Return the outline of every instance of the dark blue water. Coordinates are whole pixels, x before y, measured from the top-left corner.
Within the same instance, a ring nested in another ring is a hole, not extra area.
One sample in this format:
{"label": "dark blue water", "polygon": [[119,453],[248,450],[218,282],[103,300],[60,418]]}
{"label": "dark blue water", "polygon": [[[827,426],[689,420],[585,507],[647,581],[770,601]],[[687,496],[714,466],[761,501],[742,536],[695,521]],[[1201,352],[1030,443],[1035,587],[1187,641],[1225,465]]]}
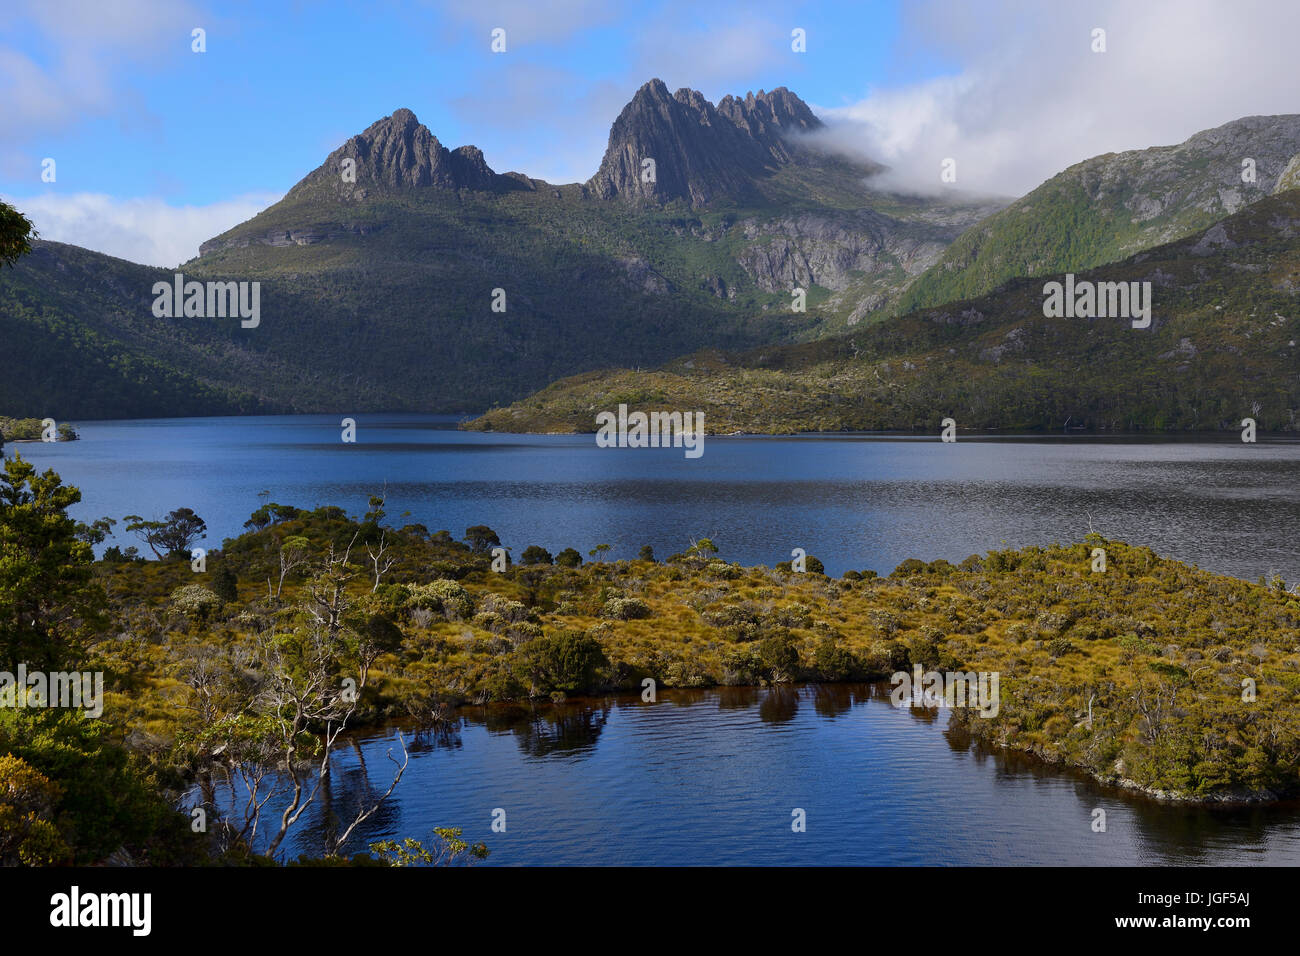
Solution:
{"label": "dark blue water", "polygon": [[[994,548],[1080,539],[1090,528],[1208,568],[1249,578],[1276,571],[1292,582],[1300,576],[1300,443],[1069,438],[963,438],[956,442],[875,436],[707,438],[701,459],[686,459],[680,449],[600,449],[589,436],[523,436],[458,432],[452,419],[413,415],[359,416],[357,444],[343,444],[335,415],[84,423],[79,443],[11,445],[8,450],[55,469],[84,492],[79,517],[157,516],[186,505],[208,520],[210,547],[235,534],[263,498],[304,507],[333,504],[360,515],[370,494],[387,494],[389,520],[461,533],[470,525],[489,524],[512,549],[612,546],[611,558],[632,557],[644,543],[664,557],[707,535],[730,561],[771,564],[801,547],[822,559],[832,574],[851,568],[889,571],[907,557],[959,559]],[[1300,818],[1294,808],[1227,812],[1165,806],[1117,792],[1017,755],[982,753],[948,733],[943,713],[896,710],[864,686],[793,690],[667,691],[654,706],[633,698],[464,711],[455,732],[416,738],[411,766],[396,795],[354,840],[350,850],[387,837],[427,837],[433,826],[456,826],[490,846],[492,863],[1071,863],[1300,863]],[[368,733],[338,750],[329,799],[340,811],[387,787],[395,728]],[[318,852],[327,823],[324,800],[303,818],[287,852]],[[495,808],[506,810],[506,834],[489,830]],[[1092,831],[1092,810],[1107,810],[1107,831]],[[807,832],[790,830],[795,807],[807,814]],[[218,803],[236,794],[218,787]]]}
{"label": "dark blue water", "polygon": [[[610,558],[631,558],[647,543],[661,557],[684,549],[697,537],[712,537],[726,559],[750,564],[786,561],[796,546],[820,558],[833,575],[850,568],[887,572],[907,557],[956,560],[994,548],[1080,539],[1090,528],[1208,568],[1252,579],[1276,570],[1290,582],[1300,577],[1300,442],[1166,441],[1092,438],[967,438],[945,445],[933,437],[708,437],[699,459],[686,459],[681,449],[600,449],[592,436],[527,436],[459,432],[447,416],[361,415],[355,444],[342,443],[338,416],[179,419],[79,424],[83,441],[57,444],[11,444],[6,450],[55,469],[84,492],[78,517],[160,516],[181,505],[194,508],[209,524],[208,548],[236,534],[268,490],[270,500],[309,508],[330,503],[361,515],[371,494],[386,493],[391,522],[416,522],[460,536],[471,525],[488,524],[517,555],[529,544],[587,552],[600,543],[611,544]],[[119,544],[137,543],[119,529]]]}
{"label": "dark blue water", "polygon": [[[950,731],[944,713],[891,706],[887,684],[662,692],[654,705],[635,696],[516,707],[503,705],[466,709],[455,731],[408,738],[412,760],[395,794],[344,849],[356,853],[379,839],[427,838],[433,826],[460,826],[466,839],[488,844],[488,864],[735,864],[802,865],[823,864],[1300,865],[1300,811],[1296,807],[1229,811],[1173,807],[1100,786],[1077,774],[1051,769],[1025,756],[981,751]],[[396,729],[388,727],[337,749],[331,786],[283,845],[289,857],[320,852],[329,804],[342,816],[387,789],[393,776],[386,752],[400,753]],[[211,795],[220,807],[243,802],[240,788],[218,779]],[[492,815],[504,809],[506,833],[492,832]],[[805,812],[806,832],[791,830],[795,809]],[[1095,809],[1105,810],[1106,832],[1092,830]]]}

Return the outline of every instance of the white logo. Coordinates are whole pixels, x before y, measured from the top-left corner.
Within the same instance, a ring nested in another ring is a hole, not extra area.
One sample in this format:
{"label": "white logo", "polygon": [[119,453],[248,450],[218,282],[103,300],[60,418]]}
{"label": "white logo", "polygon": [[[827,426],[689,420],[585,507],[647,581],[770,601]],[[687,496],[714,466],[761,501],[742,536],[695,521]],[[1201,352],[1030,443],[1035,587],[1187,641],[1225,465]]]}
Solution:
{"label": "white logo", "polygon": [[152,308],[153,315],[158,318],[211,318],[240,317],[242,328],[256,328],[260,323],[260,282],[185,281],[183,273],[174,273],[174,283],[156,282],[151,290],[155,298]]}
{"label": "white logo", "polygon": [[914,706],[931,708],[946,707],[971,707],[979,710],[982,718],[996,717],[1000,709],[999,679],[1001,672],[949,672],[945,674],[937,671],[924,672],[921,664],[915,664],[913,673],[898,671],[891,676],[891,702],[895,707]]}
{"label": "white logo", "polygon": [[50,926],[64,928],[87,927],[130,927],[136,937],[149,936],[151,929],[151,893],[93,893],[81,894],[78,886],[73,885],[68,893],[59,893],[51,896]]}
{"label": "white logo", "polygon": [[28,672],[25,663],[18,663],[16,674],[0,670],[0,708],[39,708],[80,709],[87,718],[99,718],[103,711],[103,672]]}
{"label": "white logo", "polygon": [[1051,318],[1100,318],[1115,317],[1132,319],[1132,328],[1146,329],[1151,325],[1151,282],[1104,282],[1096,283],[1086,280],[1076,283],[1074,273],[1066,273],[1064,285],[1056,281],[1047,282],[1043,288],[1044,299],[1043,316]]}
{"label": "white logo", "polygon": [[596,441],[597,447],[659,448],[676,447],[685,449],[685,458],[699,458],[703,452],[704,430],[704,412],[633,412],[629,414],[626,404],[619,404],[617,416],[611,411],[602,411],[596,415],[597,432]]}

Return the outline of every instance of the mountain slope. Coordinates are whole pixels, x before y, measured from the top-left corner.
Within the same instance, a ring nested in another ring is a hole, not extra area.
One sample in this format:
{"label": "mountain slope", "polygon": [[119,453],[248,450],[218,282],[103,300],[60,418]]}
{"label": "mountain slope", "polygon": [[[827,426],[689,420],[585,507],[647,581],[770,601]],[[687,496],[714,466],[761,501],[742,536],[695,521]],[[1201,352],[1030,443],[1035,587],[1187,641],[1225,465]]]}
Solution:
{"label": "mountain slope", "polygon": [[[278,376],[253,383],[235,374],[225,384],[258,393],[275,409],[306,411],[424,410],[471,411],[516,398],[567,374],[621,363],[656,364],[703,347],[736,348],[804,340],[851,321],[855,283],[887,297],[923,271],[964,228],[997,204],[964,200],[924,201],[873,193],[863,181],[874,169],[806,150],[789,136],[819,125],[808,106],[785,89],[725,99],[715,108],[692,90],[669,96],[657,80],[642,87],[614,126],[607,160],[591,183],[556,186],[516,173],[497,174],[474,147],[447,148],[407,110],[398,110],[348,140],[270,209],[202,245],[200,258],[180,267],[188,279],[259,281],[263,323],[239,340],[252,358],[279,365]],[[682,195],[627,195],[613,158],[643,146],[658,151],[658,186],[681,185]],[[792,312],[792,288],[808,290],[808,310]],[[187,325],[176,322],[172,335],[189,344]]]}
{"label": "mountain slope", "polygon": [[1255,418],[1260,430],[1297,430],[1300,411],[1300,188],[1259,201],[1201,233],[1077,276],[1077,281],[1152,283],[1153,308],[1150,328],[1139,329],[1123,318],[1044,318],[1043,279],[1014,280],[994,293],[870,325],[853,333],[805,344],[732,353],[704,352],[643,373],[620,370],[571,377],[515,404],[480,417],[468,427],[504,431],[595,431],[595,414],[623,403],[645,410],[704,411],[707,430],[714,433],[895,429],[920,429],[938,434],[941,419],[952,416],[963,429],[1074,428],[1137,430],[1240,429],[1243,417]]}
{"label": "mountain slope", "polygon": [[[1092,268],[1195,232],[1272,194],[1289,160],[1300,151],[1300,115],[1246,117],[1197,134],[1178,145],[1097,156],[1070,167],[1009,206],[972,227],[947,249],[939,261],[901,296],[894,310],[899,313],[985,293],[1012,278]],[[1255,182],[1242,182],[1244,159],[1254,160]]]}
{"label": "mountain slope", "polygon": [[0,277],[0,341],[3,345],[4,371],[0,378],[0,409],[16,417],[52,417],[59,421],[74,417],[141,417],[153,415],[237,414],[270,411],[274,406],[261,391],[260,382],[277,380],[284,370],[272,359],[242,345],[238,322],[220,326],[192,320],[181,335],[171,320],[155,319],[151,312],[153,282],[172,279],[170,273],[59,243],[36,241],[31,252]]}
{"label": "mountain slope", "polygon": [[[0,275],[0,300],[10,352],[33,359],[0,390],[0,405],[7,413],[80,417],[245,411],[479,410],[497,402],[510,401],[567,374],[625,363],[653,365],[704,347],[731,348],[805,340],[850,323],[865,294],[886,300],[927,268],[959,233],[997,203],[917,200],[873,192],[864,181],[875,168],[806,150],[792,137],[820,123],[804,103],[784,88],[710,104],[692,90],[669,96],[661,81],[643,86],[615,124],[605,162],[590,183],[556,186],[516,173],[497,174],[474,146],[447,149],[409,110],[398,110],[350,138],[268,210],[203,244],[200,257],[180,267],[187,280],[259,282],[262,323],[254,330],[223,319],[155,319],[150,312],[153,283],[172,280],[173,270],[150,269],[68,246],[39,244],[37,254]],[[629,193],[628,176],[639,176],[639,150],[657,151],[658,194]],[[791,311],[791,291],[807,289],[807,311]]]}

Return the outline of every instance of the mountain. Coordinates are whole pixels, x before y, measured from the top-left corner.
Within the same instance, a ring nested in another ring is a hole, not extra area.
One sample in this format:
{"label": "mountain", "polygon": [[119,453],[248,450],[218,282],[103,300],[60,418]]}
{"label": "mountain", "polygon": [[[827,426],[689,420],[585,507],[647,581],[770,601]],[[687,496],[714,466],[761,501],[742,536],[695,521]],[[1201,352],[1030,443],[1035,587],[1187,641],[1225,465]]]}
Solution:
{"label": "mountain", "polygon": [[[784,87],[742,98],[727,96],[715,107],[696,91],[683,89],[672,95],[662,81],[654,79],[640,89],[614,122],[601,167],[587,184],[587,189],[602,200],[617,197],[663,202],[680,199],[698,208],[722,196],[752,200],[762,196],[756,181],[795,161],[800,152],[796,136],[823,127],[808,106]],[[653,163],[653,178],[649,173],[646,163]]]}
{"label": "mountain", "polygon": [[[1020,199],[971,228],[947,249],[939,261],[904,293],[893,307],[896,314],[986,293],[1011,278],[1088,269],[1193,233],[1274,193],[1291,158],[1300,153],[1300,115],[1249,116],[1197,134],[1179,145],[1100,155],[1069,167]],[[1245,160],[1251,160],[1254,182],[1243,181]]]}
{"label": "mountain", "polygon": [[1043,279],[1017,279],[984,296],[912,313],[817,342],[732,353],[705,351],[647,372],[620,370],[575,376],[474,421],[470,428],[507,431],[595,431],[595,414],[623,403],[644,410],[703,411],[707,430],[713,433],[917,429],[937,435],[943,418],[952,417],[962,429],[1240,430],[1243,418],[1254,418],[1260,430],[1300,431],[1300,309],[1300,188],[1263,199],[1191,236],[1078,275],[1074,282],[1151,282],[1151,326],[1137,329],[1129,318],[1045,318]]}
{"label": "mountain", "polygon": [[170,279],[171,273],[60,243],[36,241],[30,253],[0,275],[0,342],[4,342],[4,373],[0,377],[0,407],[20,417],[52,417],[61,422],[71,417],[143,417],[255,413],[273,411],[278,405],[264,399],[259,383],[276,380],[286,369],[276,358],[241,345],[239,325],[192,321],[181,331],[173,320],[156,319],[151,312],[153,282]]}
{"label": "mountain", "polygon": [[[0,307],[12,354],[39,356],[44,366],[0,384],[0,412],[61,418],[242,411],[474,411],[513,400],[568,374],[617,365],[652,366],[702,348],[742,349],[763,344],[804,341],[852,325],[925,271],[965,228],[1002,205],[1002,201],[898,196],[872,189],[873,166],[818,153],[798,140],[820,124],[806,104],[786,89],[725,98],[715,107],[693,90],[668,91],[654,80],[637,92],[615,122],[602,166],[587,184],[554,185],[516,172],[497,173],[475,147],[446,148],[409,110],[400,109],[347,140],[273,206],[202,245],[199,257],[173,270],[147,268],[57,243],[38,243],[34,254],[0,275]],[[254,330],[220,319],[154,319],[151,288],[180,271],[188,281],[259,282],[262,321]],[[656,193],[637,192],[644,150],[656,152]],[[102,367],[102,388],[75,386],[84,369]],[[807,311],[791,310],[794,288],[807,290]]]}

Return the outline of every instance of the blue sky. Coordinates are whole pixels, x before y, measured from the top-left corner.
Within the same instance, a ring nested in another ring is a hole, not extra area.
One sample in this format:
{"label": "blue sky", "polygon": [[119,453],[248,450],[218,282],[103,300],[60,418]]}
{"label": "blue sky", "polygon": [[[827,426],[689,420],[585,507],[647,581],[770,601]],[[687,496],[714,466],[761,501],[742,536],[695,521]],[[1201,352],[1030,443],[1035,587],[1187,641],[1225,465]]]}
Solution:
{"label": "blue sky", "polygon": [[[0,93],[13,108],[0,117],[0,195],[32,214],[44,236],[162,265],[193,256],[198,244],[275,200],[349,136],[399,107],[411,108],[446,146],[478,145],[492,166],[562,182],[585,180],[599,164],[610,124],[636,88],[651,77],[701,90],[709,99],[785,84],[835,126],[837,144],[906,169],[926,169],[948,154],[964,158],[969,189],[1019,194],[1069,164],[1099,152],[1179,141],[1195,131],[1250,113],[1294,111],[1299,107],[1291,62],[1296,13],[1285,0],[1169,0],[1036,3],[1013,0],[912,0],[908,2],[658,2],[489,0],[223,3],[195,0],[11,0],[0,31]],[[1111,48],[1100,58],[1088,49],[1092,27],[1106,26]],[[41,161],[48,156],[58,163],[55,183],[41,182]],[[491,53],[491,29],[505,28],[507,52]],[[206,29],[206,53],[191,52],[191,29]],[[791,51],[791,29],[807,31],[807,53]]]}
{"label": "blue sky", "polygon": [[[60,187],[205,204],[247,191],[285,191],[345,139],[401,106],[412,109],[445,145],[478,144],[494,168],[571,181],[590,177],[598,164],[610,122],[640,84],[657,75],[672,87],[693,86],[712,98],[785,84],[810,101],[832,106],[860,98],[873,83],[919,79],[937,64],[890,62],[898,27],[897,3],[771,4],[780,14],[763,14],[761,4],[725,5],[663,3],[569,5],[569,19],[549,24],[502,9],[484,17],[465,5],[400,2],[336,2],[195,5],[190,19],[174,15],[138,55],[104,54],[120,109],[109,108],[24,137],[5,159],[0,191],[18,193],[40,181],[40,159],[56,157]],[[0,43],[27,54],[44,72],[57,74],[63,50],[34,19],[19,18],[0,28]],[[790,30],[806,29],[813,56],[791,51]],[[490,52],[490,22],[506,29],[507,53]],[[190,23],[207,31],[205,54],[191,51]],[[729,30],[718,25],[748,19],[756,22]]]}

